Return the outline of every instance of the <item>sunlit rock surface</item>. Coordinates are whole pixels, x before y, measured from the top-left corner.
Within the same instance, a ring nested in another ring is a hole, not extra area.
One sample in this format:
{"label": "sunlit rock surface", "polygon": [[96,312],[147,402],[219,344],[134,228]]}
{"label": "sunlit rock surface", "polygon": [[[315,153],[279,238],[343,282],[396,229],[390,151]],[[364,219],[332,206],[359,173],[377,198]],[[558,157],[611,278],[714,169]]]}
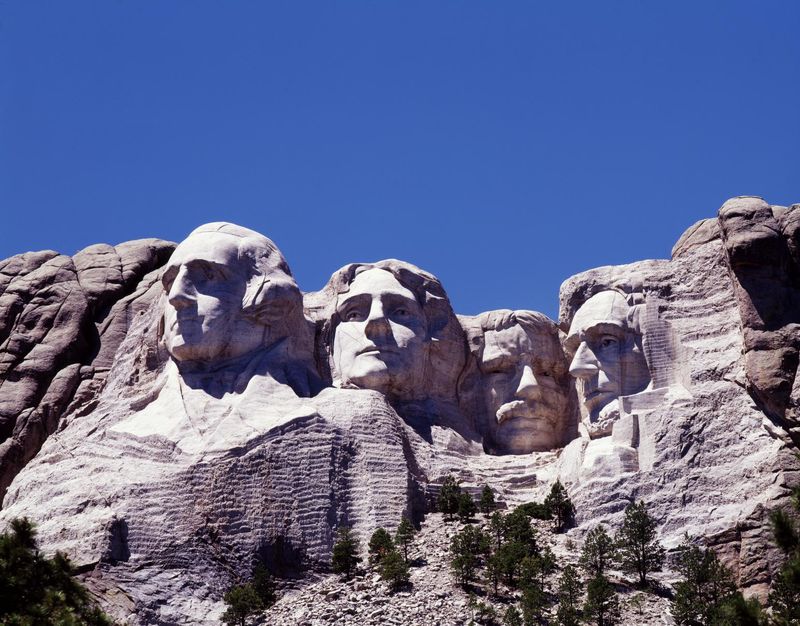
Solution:
{"label": "sunlit rock surface", "polygon": [[225,591],[263,561],[279,576],[300,577],[327,567],[337,527],[348,525],[365,541],[377,526],[395,527],[403,514],[420,521],[444,476],[453,472],[475,494],[487,483],[508,506],[542,498],[559,477],[579,510],[575,540],[600,520],[615,526],[629,501],[644,499],[659,522],[663,544],[674,548],[686,532],[717,548],[744,588],[763,594],[776,563],[765,518],[798,480],[798,268],[800,206],[774,207],[754,197],[726,201],[718,216],[694,224],[676,243],[672,258],[590,270],[563,282],[557,323],[536,312],[499,310],[470,317],[456,315],[438,278],[412,264],[393,260],[348,265],[334,273],[322,291],[303,294],[278,248],[265,236],[232,224],[207,224],[194,231],[178,246],[157,240],[92,246],[70,258],[53,252],[26,253],[0,262],[0,489],[4,490],[0,523],[25,514],[38,524],[42,549],[67,551],[110,614],[131,624],[216,624]]}

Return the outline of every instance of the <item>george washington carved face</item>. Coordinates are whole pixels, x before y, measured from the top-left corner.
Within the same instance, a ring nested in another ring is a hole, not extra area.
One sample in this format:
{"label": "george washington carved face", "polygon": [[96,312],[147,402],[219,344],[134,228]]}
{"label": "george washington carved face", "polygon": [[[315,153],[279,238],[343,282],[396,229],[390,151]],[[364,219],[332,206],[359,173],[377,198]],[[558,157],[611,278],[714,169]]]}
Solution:
{"label": "george washington carved face", "polygon": [[293,308],[299,307],[300,294],[282,257],[270,240],[255,232],[232,224],[214,223],[197,228],[176,248],[163,273],[162,280],[167,300],[164,313],[164,342],[169,353],[178,362],[213,362],[236,358],[265,346],[278,338],[273,328],[280,317]]}

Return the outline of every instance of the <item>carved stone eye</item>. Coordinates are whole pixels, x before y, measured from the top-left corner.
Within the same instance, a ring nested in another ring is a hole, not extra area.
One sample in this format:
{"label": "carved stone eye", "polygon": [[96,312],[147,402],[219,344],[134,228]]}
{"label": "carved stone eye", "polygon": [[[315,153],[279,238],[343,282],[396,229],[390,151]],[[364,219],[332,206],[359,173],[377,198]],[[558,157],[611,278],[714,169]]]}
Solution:
{"label": "carved stone eye", "polygon": [[362,319],[362,315],[358,309],[352,309],[347,311],[344,317],[345,321],[359,321]]}

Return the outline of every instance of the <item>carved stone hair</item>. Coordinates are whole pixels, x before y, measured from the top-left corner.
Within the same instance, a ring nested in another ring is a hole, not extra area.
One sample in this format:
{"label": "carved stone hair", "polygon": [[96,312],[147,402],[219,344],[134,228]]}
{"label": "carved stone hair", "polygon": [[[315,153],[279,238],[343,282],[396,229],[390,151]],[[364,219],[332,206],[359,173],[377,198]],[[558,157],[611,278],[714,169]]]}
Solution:
{"label": "carved stone hair", "polygon": [[529,333],[546,333],[558,338],[558,330],[556,324],[545,315],[539,312],[527,310],[515,310],[501,309],[483,313],[477,317],[482,331],[498,331],[506,329],[518,324]]}

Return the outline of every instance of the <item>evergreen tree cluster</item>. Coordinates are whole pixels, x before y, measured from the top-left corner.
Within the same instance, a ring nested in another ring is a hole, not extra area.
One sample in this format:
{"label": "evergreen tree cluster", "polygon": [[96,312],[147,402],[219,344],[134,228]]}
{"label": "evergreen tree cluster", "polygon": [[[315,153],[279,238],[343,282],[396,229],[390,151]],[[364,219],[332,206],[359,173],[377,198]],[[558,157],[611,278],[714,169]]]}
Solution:
{"label": "evergreen tree cluster", "polygon": [[388,582],[392,591],[401,588],[409,582],[410,572],[408,554],[416,533],[414,526],[407,517],[403,516],[393,536],[383,528],[379,528],[374,531],[368,544],[369,562],[379,573],[382,579]]}
{"label": "evergreen tree cluster", "polygon": [[[657,540],[655,520],[650,516],[644,503],[634,503],[627,507],[623,523],[615,537],[610,536],[603,526],[599,526],[587,533],[579,563],[580,568],[570,565],[561,567],[541,533],[550,531],[537,530],[532,520],[547,520],[551,521],[550,532],[562,532],[572,523],[575,510],[562,484],[556,481],[544,502],[522,505],[507,513],[481,506],[484,517],[483,527],[467,523],[451,539],[451,568],[458,583],[470,590],[485,582],[488,591],[496,597],[501,596],[501,589],[519,593],[520,602],[507,608],[502,617],[503,624],[529,626],[542,624],[611,626],[620,623],[621,606],[616,588],[608,577],[609,568],[616,567],[634,577],[635,584],[645,589],[648,585],[648,576],[661,569],[664,561],[664,550]],[[443,499],[460,497],[457,482],[447,479],[448,488]],[[480,502],[495,502],[485,489]],[[492,623],[496,618],[489,615],[483,623]]]}
{"label": "evergreen tree cluster", "polygon": [[769,598],[770,610],[766,612],[756,599],[746,599],[737,588],[732,572],[720,562],[714,550],[693,545],[687,540],[679,550],[678,567],[684,578],[677,584],[671,611],[678,626],[800,626],[800,487],[795,487],[791,496],[792,512],[777,509],[770,514],[774,540],[785,556],[784,563],[773,580]]}
{"label": "evergreen tree cluster", "polygon": [[54,624],[65,625],[107,626],[113,623],[94,603],[85,589],[73,576],[73,569],[67,557],[60,553],[49,559],[40,554],[37,547],[35,527],[27,518],[11,520],[8,532],[0,534],[0,623],[12,626],[46,626]]}

